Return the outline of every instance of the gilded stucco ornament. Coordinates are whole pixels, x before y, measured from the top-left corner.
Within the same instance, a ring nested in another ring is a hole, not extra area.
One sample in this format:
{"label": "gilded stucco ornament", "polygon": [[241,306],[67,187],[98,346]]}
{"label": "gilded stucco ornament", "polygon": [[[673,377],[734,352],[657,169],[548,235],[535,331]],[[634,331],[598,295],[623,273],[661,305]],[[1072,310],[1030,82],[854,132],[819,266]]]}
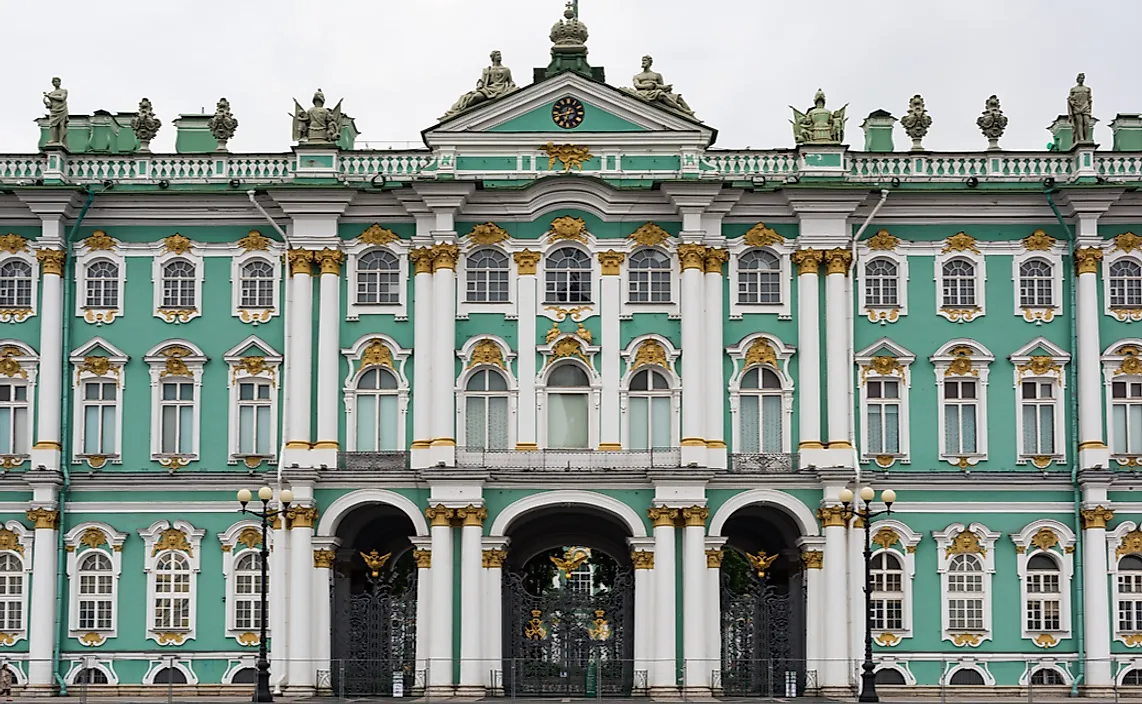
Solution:
{"label": "gilded stucco ornament", "polygon": [[586,364],[591,364],[583,351],[581,343],[577,338],[571,337],[564,337],[556,341],[552,349],[552,354],[548,361],[548,365],[555,360],[563,358],[573,357],[578,359]]}
{"label": "gilded stucco ornament", "polygon": [[563,575],[566,579],[572,573],[589,560],[591,556],[589,549],[582,547],[573,546],[566,548],[561,557],[553,556],[549,556],[550,560]]}
{"label": "gilded stucco ornament", "polygon": [[1053,357],[1042,355],[1033,355],[1026,364],[1017,365],[1018,379],[1020,382],[1025,375],[1038,376],[1058,375],[1061,371],[1060,367],[1055,361]]}
{"label": "gilded stucco ornament", "polygon": [[508,553],[502,549],[486,549],[481,551],[481,563],[484,568],[495,569],[501,569],[504,565]]}
{"label": "gilded stucco ornament", "polygon": [[1123,536],[1115,552],[1116,558],[1121,559],[1123,556],[1133,554],[1142,554],[1142,530],[1136,529]]}
{"label": "gilded stucco ornament", "polygon": [[827,266],[827,274],[831,275],[838,274],[847,275],[852,261],[852,254],[848,249],[842,248],[835,248],[825,252],[825,258]]}
{"label": "gilded stucco ornament", "polygon": [[721,567],[724,557],[723,549],[711,548],[705,550],[706,559],[708,568],[716,569]]}
{"label": "gilded stucco ornament", "polygon": [[226,151],[227,142],[233,138],[239,123],[232,113],[229,101],[224,97],[217,102],[215,114],[208,120],[207,127],[218,143],[218,151]]}
{"label": "gilded stucco ornament", "polygon": [[648,517],[655,527],[668,526],[674,526],[679,516],[679,510],[675,508],[660,506],[652,506],[647,509]]}
{"label": "gilded stucco ornament", "polygon": [[893,529],[888,527],[882,527],[874,535],[872,539],[873,544],[878,545],[884,550],[888,550],[899,541],[899,537]]}
{"label": "gilded stucco ornament", "polygon": [[164,530],[152,548],[152,557],[166,550],[172,550],[186,553],[189,556],[193,556],[193,549],[187,539],[187,536],[181,530],[172,527]]}
{"label": "gilded stucco ornament", "polygon": [[651,365],[658,366],[665,368],[668,367],[667,354],[665,349],[659,341],[654,339],[646,339],[639,347],[635,354],[632,369],[637,369],[643,366]]}
{"label": "gilded stucco ornament", "polygon": [[419,569],[427,569],[431,568],[431,556],[432,554],[430,549],[415,549],[413,552],[413,559]]}
{"label": "gilded stucco ornament", "polygon": [[262,374],[267,374],[270,378],[272,385],[276,385],[276,366],[267,362],[265,356],[256,356],[253,355],[240,358],[234,366],[232,370],[232,382],[237,381],[238,373],[243,372],[250,376],[258,376]]}
{"label": "gilded stucco ornament", "polygon": [[0,375],[12,378],[18,376],[27,380],[28,375],[15,358],[21,352],[15,346],[6,346],[0,353]]}
{"label": "gilded stucco ornament", "polygon": [[816,513],[818,519],[821,523],[823,527],[845,527],[849,518],[851,517],[851,511],[840,505],[820,507]]}
{"label": "gilded stucco ornament", "polygon": [[13,551],[23,556],[25,552],[25,548],[20,542],[18,536],[12,531],[5,528],[0,528],[0,551]]}
{"label": "gilded stucco ornament", "polygon": [[625,259],[626,255],[622,252],[614,250],[608,250],[598,254],[600,265],[601,274],[605,276],[618,276],[621,272],[621,266]]}
{"label": "gilded stucco ornament", "polygon": [[794,118],[792,122],[796,145],[813,144],[838,145],[844,141],[844,134],[847,104],[835,112],[826,108],[826,97],[823,91],[819,89],[814,96],[814,105],[804,113],[792,106],[788,106],[793,110]]}
{"label": "gilded stucco ornament", "polygon": [[755,365],[767,365],[776,368],[778,362],[776,353],[770,341],[762,336],[753,341],[747,351],[745,358],[745,366],[748,367]]}
{"label": "gilded stucco ornament", "polygon": [[1056,239],[1046,234],[1042,229],[1038,229],[1022,240],[1024,248],[1028,251],[1048,251],[1053,248],[1056,243]]}
{"label": "gilded stucco ornament", "polygon": [[902,116],[900,122],[906,133],[912,140],[912,151],[924,151],[921,140],[927,134],[933,119],[927,113],[924,100],[921,95],[917,94],[910,99],[909,108],[906,114]]}
{"label": "gilded stucco ornament", "polygon": [[725,249],[707,247],[705,255],[705,273],[722,275],[724,266],[729,259],[729,252]]}
{"label": "gilded stucco ornament", "polygon": [[138,151],[142,153],[149,153],[149,143],[154,139],[162,125],[161,120],[155,115],[151,101],[145,97],[140,100],[137,112],[130,122],[131,127],[140,143]]}
{"label": "gilded stucco ornament", "polygon": [[1044,648],[1051,648],[1058,644],[1059,640],[1050,634],[1042,633],[1037,636],[1032,641],[1036,646]]}
{"label": "gilded stucco ornament", "polygon": [[360,243],[377,246],[384,245],[397,241],[400,238],[392,231],[374,223],[367,228],[359,235],[358,239]]}
{"label": "gilded stucco ornament", "polygon": [[289,249],[286,254],[287,261],[291,275],[312,275],[312,271],[315,251],[303,249]]}
{"label": "gilded stucco ornament", "polygon": [[977,535],[969,530],[965,529],[959,533],[945,550],[945,557],[949,557],[961,554],[977,554],[982,556],[986,556],[987,552],[986,548],[982,546]]}
{"label": "gilded stucco ornament", "polygon": [[464,94],[456,102],[440,119],[445,120],[482,103],[489,102],[510,94],[518,90],[518,86],[514,82],[510,68],[502,65],[502,55],[500,51],[494,49],[490,55],[491,65],[483,69],[480,79],[478,79],[475,90]]}
{"label": "gilded stucco ornament", "polygon": [[386,563],[392,556],[392,552],[382,555],[375,549],[366,554],[363,550],[360,554],[370,571],[370,574],[374,579],[379,577],[381,571]]}
{"label": "gilded stucco ornament", "polygon": [[1139,358],[1140,351],[1138,347],[1131,345],[1126,345],[1119,348],[1118,353],[1123,356],[1118,368],[1113,373],[1114,376],[1123,375],[1128,375],[1133,376],[1142,374],[1142,359]]}
{"label": "gilded stucco ornament", "polygon": [[330,275],[339,276],[342,264],[344,260],[345,256],[343,252],[329,248],[325,248],[314,253],[314,259],[319,265],[319,270],[322,275]]}
{"label": "gilded stucco ornament", "polygon": [[1073,131],[1073,142],[1076,146],[1083,143],[1089,143],[1093,142],[1092,93],[1090,88],[1085,85],[1085,73],[1079,73],[1076,78],[1076,85],[1070,91],[1067,100],[1067,112]]}
{"label": "gilded stucco ornament", "polygon": [[[631,552],[632,566],[636,569],[653,569],[654,565],[654,554],[652,551],[640,550],[635,550]],[[720,566],[720,551],[714,551],[706,550],[708,567],[710,562],[710,553],[715,552],[719,553],[718,562],[718,566]]]}
{"label": "gilded stucco ornament", "polygon": [[806,569],[823,569],[823,551],[808,550],[801,554],[802,563]]}
{"label": "gilded stucco ornament", "polygon": [[557,145],[553,142],[549,142],[539,148],[548,156],[548,163],[547,167],[549,171],[553,170],[556,160],[561,163],[565,173],[574,168],[582,172],[583,163],[594,157],[588,146],[561,144]]}
{"label": "gilded stucco ornament", "polygon": [[98,548],[102,545],[108,544],[107,538],[104,532],[98,528],[94,527],[88,527],[81,536],[78,544],[86,546],[93,549]]}
{"label": "gilded stucco ornament", "polygon": [[587,229],[585,221],[581,218],[576,218],[569,216],[562,216],[553,220],[550,229],[550,234],[549,239],[551,242],[571,240],[586,244],[588,239],[586,235]]}
{"label": "gilded stucco ornament", "polygon": [[978,646],[982,641],[982,637],[976,634],[958,633],[953,636],[952,641],[954,645],[961,647],[967,646],[974,647]]}
{"label": "gilded stucco ornament", "polygon": [[242,529],[238,537],[236,542],[246,546],[247,549],[252,549],[262,544],[262,540],[261,531],[253,527],[248,526]]}
{"label": "gilded stucco ornament", "polygon": [[704,273],[705,263],[706,248],[699,244],[689,243],[678,246],[678,256],[682,271],[689,269],[696,269]]}
{"label": "gilded stucco ornament", "polygon": [[1042,527],[1032,538],[1030,542],[1032,546],[1037,547],[1041,550],[1046,551],[1058,545],[1059,541],[1058,537],[1052,529],[1048,527]]}
{"label": "gilded stucco ornament", "polygon": [[455,270],[456,262],[459,257],[459,246],[449,243],[438,243],[432,249],[432,253],[433,267],[434,271],[447,270]]}
{"label": "gilded stucco ornament", "polygon": [[36,251],[36,258],[40,262],[41,270],[44,275],[51,275],[62,276],[63,264],[66,257],[66,252],[58,249],[40,249]]}
{"label": "gilded stucco ornament", "polygon": [[945,376],[979,376],[978,370],[973,367],[972,355],[973,351],[970,347],[964,346],[959,346],[954,348],[951,352],[953,358],[945,372]]}
{"label": "gilded stucco ornament", "polygon": [[627,239],[632,240],[640,245],[647,246],[657,246],[668,240],[671,236],[666,231],[656,224],[652,222],[647,222],[628,235]]}
{"label": "gilded stucco ornament", "polygon": [[1103,252],[1101,248],[1093,247],[1077,249],[1075,255],[1075,261],[1076,271],[1079,275],[1086,274],[1096,274],[1098,269],[1098,263],[1103,259]]}
{"label": "gilded stucco ornament", "polygon": [[414,275],[429,274],[433,274],[433,250],[429,247],[420,247],[411,249],[408,256],[413,266]]}
{"label": "gilded stucco ornament", "polygon": [[482,365],[494,365],[506,370],[506,367],[500,346],[490,339],[486,338],[477,342],[473,349],[467,366],[470,368]]}
{"label": "gilded stucco ornament", "polygon": [[83,240],[83,243],[89,251],[113,251],[118,243],[108,235],[104,230],[95,230],[90,236]]}
{"label": "gilded stucco ornament", "polygon": [[869,373],[874,373],[880,376],[898,376],[903,378],[904,374],[904,367],[897,357],[890,355],[878,355],[871,358],[868,365],[863,365],[861,372],[861,384],[864,384]]}
{"label": "gilded stucco ornament", "polygon": [[59,511],[54,509],[49,509],[41,507],[29,509],[26,513],[26,518],[33,522],[35,529],[43,529],[58,530],[59,520]]}
{"label": "gilded stucco ornament", "polygon": [[537,265],[542,257],[541,253],[529,249],[513,253],[513,258],[516,264],[519,275],[536,275],[537,271]]}
{"label": "gilded stucco ornament", "polygon": [[158,353],[165,358],[164,368],[160,373],[160,378],[165,377],[189,377],[193,379],[194,375],[183,359],[193,355],[192,350],[181,346],[171,346]]}
{"label": "gilded stucco ornament", "polygon": [[506,230],[492,222],[476,225],[469,234],[467,239],[471,246],[487,246],[497,244],[507,240],[510,236]]}
{"label": "gilded stucco ornament", "polygon": [[798,267],[798,275],[804,275],[809,274],[818,275],[820,265],[824,257],[824,252],[819,250],[809,248],[796,251],[792,254],[791,259],[792,263]]}
{"label": "gilded stucco ornament", "polygon": [[748,230],[743,237],[745,244],[750,247],[768,247],[784,242],[782,236],[773,229],[768,227],[763,223],[759,222]]}
{"label": "gilded stucco ornament", "polygon": [[885,632],[878,635],[875,639],[878,644],[884,647],[892,647],[898,644],[902,640],[894,634],[889,632]]}
{"label": "gilded stucco ornament", "polygon": [[295,98],[292,128],[292,139],[302,144],[334,145],[340,137],[342,119],[341,100],[331,109],[325,107],[325,97],[320,87],[312,97],[313,107],[305,110]]}
{"label": "gilded stucco ornament", "polygon": [[977,254],[981,253],[977,246],[975,238],[963,232],[960,232],[949,237],[946,241],[945,245],[941,251],[944,253],[969,251]]}
{"label": "gilded stucco ornament", "polygon": [[187,238],[179,233],[176,233],[169,236],[164,239],[163,250],[172,254],[183,255],[190,251],[193,243]]}
{"label": "gilded stucco ornament", "polygon": [[747,552],[746,556],[753,570],[755,570],[758,578],[764,579],[769,569],[777,559],[780,553],[768,554],[762,550],[757,553],[753,554]]}
{"label": "gilded stucco ornament", "polygon": [[621,89],[625,92],[649,103],[667,107],[693,117],[694,112],[680,94],[673,93],[673,85],[665,83],[661,74],[652,70],[653,62],[653,57],[647,55],[642,58],[642,71],[634,76],[632,80],[633,87],[625,87]]}
{"label": "gilded stucco ornament", "polygon": [[583,324],[579,322],[574,333],[578,337],[589,345],[593,343],[593,335],[589,330],[585,328]]}
{"label": "gilded stucco ornament", "polygon": [[988,140],[988,150],[999,150],[998,140],[1003,136],[1009,119],[1003,114],[998,97],[993,94],[985,102],[985,108],[982,114],[977,120],[977,125]]}
{"label": "gilded stucco ornament", "polygon": [[258,645],[260,639],[257,633],[251,632],[245,632],[237,636],[237,643],[242,646],[250,647]]}
{"label": "gilded stucco ornament", "polygon": [[1140,249],[1142,244],[1142,238],[1132,232],[1127,231],[1120,234],[1114,237],[1115,246],[1112,249],[1112,251],[1120,251],[1128,253],[1136,249]]}
{"label": "gilded stucco ornament", "polygon": [[13,233],[8,233],[0,237],[0,251],[7,252],[13,254],[23,252],[28,250],[27,241],[24,237]]}
{"label": "gilded stucco ornament", "polygon": [[394,365],[392,352],[388,346],[380,339],[373,339],[368,344],[360,360],[358,368],[359,372],[374,366],[384,366],[392,369]]}
{"label": "gilded stucco ornament", "polygon": [[875,233],[866,243],[870,250],[879,251],[894,251],[901,241],[888,231],[882,229]]}
{"label": "gilded stucco ornament", "polygon": [[265,251],[269,249],[271,241],[258,230],[250,230],[246,236],[240,239],[237,243],[238,247],[246,252],[257,251]]}
{"label": "gilded stucco ornament", "polygon": [[48,110],[48,138],[44,146],[68,148],[68,130],[69,114],[67,101],[68,95],[67,89],[62,88],[60,77],[53,77],[51,81],[52,91],[43,93],[43,104]]}

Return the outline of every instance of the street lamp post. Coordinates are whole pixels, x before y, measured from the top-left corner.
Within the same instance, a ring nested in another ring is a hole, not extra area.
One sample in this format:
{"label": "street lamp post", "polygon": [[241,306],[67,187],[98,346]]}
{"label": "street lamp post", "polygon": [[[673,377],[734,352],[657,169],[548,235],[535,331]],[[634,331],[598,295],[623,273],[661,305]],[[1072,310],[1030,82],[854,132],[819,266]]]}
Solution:
{"label": "street lamp post", "polygon": [[[891,508],[896,499],[896,492],[891,489],[882,490],[881,497],[886,509],[872,512],[871,503],[875,497],[875,491],[870,487],[865,486],[860,490],[859,495],[863,507],[859,504],[853,508],[854,514],[862,519],[864,525],[865,537],[863,554],[865,571],[864,589],[865,605],[864,660],[861,677],[861,690],[858,702],[880,702],[876,690],[874,666],[872,658],[872,614],[870,602],[872,589],[871,563],[872,559],[871,542],[871,518],[891,514]],[[854,500],[854,493],[846,488],[841,491],[839,498],[847,510]]]}
{"label": "street lamp post", "polygon": [[252,702],[273,702],[273,697],[269,684],[269,664],[267,650],[267,612],[268,560],[269,556],[268,541],[268,527],[271,519],[285,513],[293,499],[293,492],[287,488],[279,493],[280,508],[270,511],[269,503],[273,496],[271,487],[263,486],[258,491],[257,496],[263,506],[261,511],[248,510],[247,506],[253,497],[248,488],[238,491],[237,498],[241,505],[241,513],[252,515],[261,519],[261,540],[260,563],[261,563],[259,652],[257,666],[257,680]]}

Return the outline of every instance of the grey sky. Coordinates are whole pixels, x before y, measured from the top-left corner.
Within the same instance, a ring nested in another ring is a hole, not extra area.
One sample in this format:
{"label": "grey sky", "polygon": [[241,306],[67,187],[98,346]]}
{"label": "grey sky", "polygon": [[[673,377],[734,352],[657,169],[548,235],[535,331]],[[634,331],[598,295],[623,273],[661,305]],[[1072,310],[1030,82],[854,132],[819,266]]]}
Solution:
{"label": "grey sky", "polygon": [[[629,85],[643,53],[655,56],[655,67],[719,134],[718,147],[792,147],[789,104],[805,109],[820,86],[834,109],[849,102],[847,141],[856,148],[864,146],[859,122],[871,111],[881,107],[900,117],[914,92],[923,94],[934,123],[924,145],[935,150],[980,150],[987,145],[974,123],[990,93],[998,94],[1010,123],[1002,145],[1009,149],[1041,149],[1050,139],[1045,127],[1065,109],[1065,97],[1080,70],[1094,92],[1095,140],[1110,149],[1109,123],[1117,113],[1142,112],[1142,91],[1132,66],[1142,7],[1140,0],[818,0],[810,2],[746,0],[581,0],[581,17],[590,29],[590,62],[605,67],[611,85]],[[229,148],[243,153],[288,151],[292,97],[306,104],[316,87],[356,118],[362,141],[419,143],[420,133],[475,83],[491,49],[500,49],[518,84],[529,84],[533,68],[549,62],[549,28],[561,16],[563,0],[197,0],[191,4],[164,0],[117,0],[107,6],[85,0],[60,0],[41,7],[25,0],[0,2],[0,27],[5,27],[5,54],[16,69],[3,77],[7,108],[0,114],[0,153],[35,152],[37,133],[32,120],[43,113],[41,99],[53,75],[62,76],[72,113],[134,110],[141,96],[150,97],[164,125],[151,149],[173,152],[173,119],[180,113],[212,112],[218,96],[228,97],[240,125]],[[904,149],[908,140],[897,126],[896,148]]]}

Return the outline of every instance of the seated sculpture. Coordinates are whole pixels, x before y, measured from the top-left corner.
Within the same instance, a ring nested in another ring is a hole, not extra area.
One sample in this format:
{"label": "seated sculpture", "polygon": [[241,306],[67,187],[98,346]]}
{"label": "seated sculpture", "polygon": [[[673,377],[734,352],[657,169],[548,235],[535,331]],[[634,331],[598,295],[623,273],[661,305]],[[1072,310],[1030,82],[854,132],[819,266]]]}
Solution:
{"label": "seated sculpture", "polygon": [[465,94],[449,109],[441,119],[447,119],[476,105],[502,97],[518,90],[518,86],[513,81],[510,68],[502,65],[502,53],[497,50],[492,52],[490,56],[492,64],[484,69],[475,90]]}
{"label": "seated sculpture", "polygon": [[633,77],[633,88],[623,88],[624,91],[651,103],[659,103],[693,117],[694,112],[686,102],[681,95],[673,92],[673,85],[665,84],[661,74],[651,70],[653,63],[653,58],[648,55],[642,58],[642,72]]}

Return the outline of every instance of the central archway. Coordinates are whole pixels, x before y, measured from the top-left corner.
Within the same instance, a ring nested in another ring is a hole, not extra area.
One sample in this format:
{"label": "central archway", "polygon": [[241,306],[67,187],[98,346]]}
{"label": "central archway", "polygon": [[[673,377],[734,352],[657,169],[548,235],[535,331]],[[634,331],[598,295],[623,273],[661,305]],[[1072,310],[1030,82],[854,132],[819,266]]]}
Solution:
{"label": "central archway", "polygon": [[627,696],[634,687],[634,577],[628,543],[632,531],[624,519],[595,505],[564,503],[535,508],[518,516],[505,528],[511,546],[503,572],[503,677],[505,693],[515,696]]}

